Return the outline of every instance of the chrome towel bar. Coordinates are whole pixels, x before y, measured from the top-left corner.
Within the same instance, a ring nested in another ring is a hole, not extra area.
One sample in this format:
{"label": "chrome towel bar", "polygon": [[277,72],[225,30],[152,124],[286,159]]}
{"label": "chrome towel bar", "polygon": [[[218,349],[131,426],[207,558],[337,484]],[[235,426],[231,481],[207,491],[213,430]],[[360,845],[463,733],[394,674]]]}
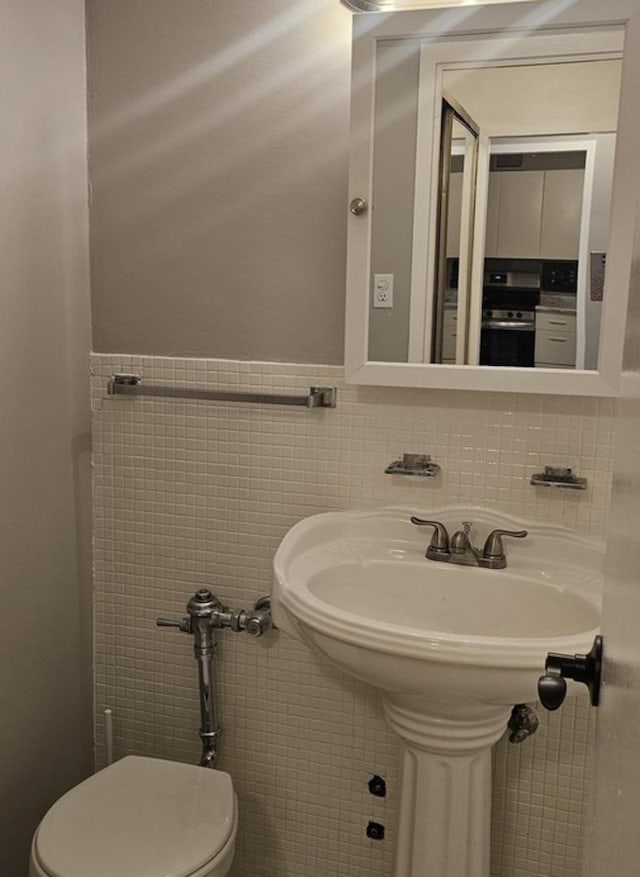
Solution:
{"label": "chrome towel bar", "polygon": [[141,376],[134,374],[115,374],[108,384],[108,395],[139,396],[147,396],[227,402],[253,403],[277,405],[302,406],[309,409],[320,408],[336,408],[337,391],[336,387],[311,387],[308,395],[302,396],[236,391],[216,390],[150,385],[144,385]]}

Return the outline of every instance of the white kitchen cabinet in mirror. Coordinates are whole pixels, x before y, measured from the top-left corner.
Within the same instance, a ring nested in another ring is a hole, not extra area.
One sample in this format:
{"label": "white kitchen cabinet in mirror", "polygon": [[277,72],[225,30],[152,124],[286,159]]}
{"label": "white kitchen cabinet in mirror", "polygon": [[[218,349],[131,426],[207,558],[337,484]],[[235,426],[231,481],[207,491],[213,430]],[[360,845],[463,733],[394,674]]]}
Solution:
{"label": "white kitchen cabinet in mirror", "polygon": [[[585,395],[616,395],[621,373],[623,335],[631,272],[631,242],[640,211],[640,121],[634,107],[640,82],[640,0],[577,0],[570,6],[547,2],[354,16],[351,147],[349,201],[365,199],[368,211],[349,214],[345,364],[347,381],[359,384]],[[591,300],[590,252],[607,252],[604,301]],[[475,156],[471,159],[459,125],[447,134],[443,117],[450,106],[477,131]],[[575,329],[570,341],[552,342],[542,335],[547,314],[557,313]],[[393,308],[375,307],[374,274],[393,275]],[[473,209],[470,224],[458,215],[461,202]],[[547,359],[554,344],[560,349],[556,359]]]}

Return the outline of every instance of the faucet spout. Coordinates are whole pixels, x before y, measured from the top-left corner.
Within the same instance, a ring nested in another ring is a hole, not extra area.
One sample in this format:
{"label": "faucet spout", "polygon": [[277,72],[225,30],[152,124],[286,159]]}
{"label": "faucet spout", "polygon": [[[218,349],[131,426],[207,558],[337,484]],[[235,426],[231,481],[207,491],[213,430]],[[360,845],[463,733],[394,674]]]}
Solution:
{"label": "faucet spout", "polygon": [[450,562],[463,565],[480,565],[480,553],[478,549],[474,547],[470,539],[470,535],[473,523],[469,521],[465,521],[461,524],[463,529],[456,532],[451,539],[451,553]]}

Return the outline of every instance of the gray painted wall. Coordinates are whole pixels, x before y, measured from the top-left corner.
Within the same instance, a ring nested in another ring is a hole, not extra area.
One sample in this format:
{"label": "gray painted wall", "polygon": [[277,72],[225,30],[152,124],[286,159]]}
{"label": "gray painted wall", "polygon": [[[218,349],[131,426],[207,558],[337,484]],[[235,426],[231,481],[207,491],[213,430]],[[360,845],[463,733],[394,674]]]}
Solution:
{"label": "gray painted wall", "polygon": [[[376,62],[377,80],[375,103],[373,194],[369,328],[369,358],[373,360],[406,362],[408,357],[411,280],[413,242],[413,211],[415,195],[416,143],[417,132],[420,42],[404,40],[379,45]],[[394,274],[394,306],[391,310],[373,308],[373,277],[375,273]]]}
{"label": "gray painted wall", "polygon": [[83,0],[5,0],[0,10],[0,122],[3,131],[0,141],[0,398],[3,412],[0,440],[0,690],[2,705],[0,728],[0,873],[9,877],[26,876],[30,838],[43,813],[61,793],[90,772],[92,759],[91,702],[88,415],[87,358],[89,343],[84,32]]}
{"label": "gray painted wall", "polygon": [[335,0],[87,0],[88,30],[92,286],[95,351],[196,355],[230,358],[341,363],[343,352],[351,13]]}

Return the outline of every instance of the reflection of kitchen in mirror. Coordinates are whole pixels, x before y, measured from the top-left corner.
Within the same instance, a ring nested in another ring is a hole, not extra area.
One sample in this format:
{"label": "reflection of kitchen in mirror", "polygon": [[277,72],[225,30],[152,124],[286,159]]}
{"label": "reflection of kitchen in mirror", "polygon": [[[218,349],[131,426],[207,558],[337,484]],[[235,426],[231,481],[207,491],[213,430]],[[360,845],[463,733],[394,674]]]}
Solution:
{"label": "reflection of kitchen in mirror", "polygon": [[[480,354],[480,365],[532,367],[576,367],[576,341],[579,255],[586,158],[586,151],[569,149],[565,151],[533,152],[501,152],[492,149],[485,246]],[[591,316],[599,330],[599,312],[594,310]],[[588,350],[595,366],[597,352]],[[592,333],[589,339],[597,345],[597,333]]]}
{"label": "reflection of kitchen in mirror", "polygon": [[[523,368],[597,370],[602,309],[602,271],[591,269],[602,265],[607,248],[621,65],[620,53],[582,54],[529,50],[492,60],[490,40],[477,44],[478,60],[458,59],[455,48],[436,50],[416,39],[379,40],[376,51],[368,332],[368,361]],[[374,293],[378,276],[392,283],[392,297],[379,301]]]}
{"label": "reflection of kitchen in mirror", "polygon": [[[482,136],[474,246],[478,249],[470,288],[466,287],[465,253],[450,217],[460,217],[464,165],[452,158],[445,202],[449,202],[449,222],[439,221],[438,258],[433,306],[431,361],[436,363],[549,368],[597,369],[601,308],[596,280],[590,273],[590,254],[606,251],[620,71],[620,61],[608,60],[553,64],[508,65],[444,71],[442,90],[475,120]],[[443,164],[441,155],[440,204],[443,197]]]}

